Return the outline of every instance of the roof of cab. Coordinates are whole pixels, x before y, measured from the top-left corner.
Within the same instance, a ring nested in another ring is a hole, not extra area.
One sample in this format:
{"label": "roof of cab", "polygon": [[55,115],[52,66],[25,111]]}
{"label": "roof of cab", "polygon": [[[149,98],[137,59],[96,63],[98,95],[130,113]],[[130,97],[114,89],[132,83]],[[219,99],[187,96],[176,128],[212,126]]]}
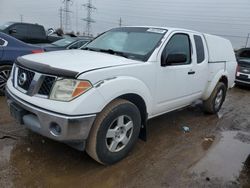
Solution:
{"label": "roof of cab", "polygon": [[181,28],[167,27],[152,26],[122,26],[125,27],[135,27],[148,28],[163,29],[170,31],[182,31],[200,34],[203,34],[201,32],[187,29]]}

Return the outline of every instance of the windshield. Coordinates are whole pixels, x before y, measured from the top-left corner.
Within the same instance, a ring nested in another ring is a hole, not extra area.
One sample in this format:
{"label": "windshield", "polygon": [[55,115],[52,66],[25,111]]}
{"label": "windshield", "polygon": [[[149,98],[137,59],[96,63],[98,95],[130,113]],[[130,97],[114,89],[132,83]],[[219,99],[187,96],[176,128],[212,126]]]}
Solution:
{"label": "windshield", "polygon": [[74,42],[78,39],[76,38],[64,38],[66,39],[62,39],[54,42],[52,44],[59,47],[65,47]]}
{"label": "windshield", "polygon": [[8,22],[2,25],[0,25],[0,30],[4,30],[5,29],[14,23],[11,22]]}
{"label": "windshield", "polygon": [[166,32],[166,30],[164,29],[146,28],[126,27],[124,28],[119,28],[113,29],[101,35],[91,42],[86,45],[84,49],[111,53],[117,55],[122,55],[125,57],[145,61],[149,58],[151,54],[158,44]]}
{"label": "windshield", "polygon": [[239,59],[242,63],[243,62],[247,64],[250,64],[250,49],[244,49],[246,50],[239,51],[237,55],[238,61]]}

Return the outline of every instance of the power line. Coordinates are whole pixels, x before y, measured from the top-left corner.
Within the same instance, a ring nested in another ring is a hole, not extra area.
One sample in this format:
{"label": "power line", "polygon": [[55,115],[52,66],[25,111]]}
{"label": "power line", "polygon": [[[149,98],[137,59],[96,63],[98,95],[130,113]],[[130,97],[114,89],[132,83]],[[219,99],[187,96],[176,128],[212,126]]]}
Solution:
{"label": "power line", "polygon": [[87,11],[87,17],[82,19],[82,20],[86,22],[86,32],[87,36],[90,36],[91,34],[91,24],[96,22],[94,21],[96,20],[92,19],[92,12],[97,9],[96,8],[92,3],[92,0],[88,0],[88,2],[84,4],[83,5]]}

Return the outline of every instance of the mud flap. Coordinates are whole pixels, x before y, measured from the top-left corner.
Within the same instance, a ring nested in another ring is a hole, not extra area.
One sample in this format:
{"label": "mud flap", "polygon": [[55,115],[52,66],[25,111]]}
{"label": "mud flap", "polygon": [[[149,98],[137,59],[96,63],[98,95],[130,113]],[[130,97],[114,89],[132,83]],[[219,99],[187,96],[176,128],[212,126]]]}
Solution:
{"label": "mud flap", "polygon": [[64,143],[71,147],[79,151],[85,151],[86,141],[83,141],[79,142],[66,142]]}
{"label": "mud flap", "polygon": [[139,138],[144,141],[146,142],[147,140],[147,128],[145,127],[147,127],[146,123],[144,126],[143,124],[140,130]]}

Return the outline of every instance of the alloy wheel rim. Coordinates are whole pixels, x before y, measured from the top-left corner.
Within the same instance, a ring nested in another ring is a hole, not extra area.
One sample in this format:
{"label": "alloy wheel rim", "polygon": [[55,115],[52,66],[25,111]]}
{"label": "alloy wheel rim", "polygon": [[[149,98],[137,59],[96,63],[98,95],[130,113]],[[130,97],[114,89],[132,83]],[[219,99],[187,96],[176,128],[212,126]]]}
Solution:
{"label": "alloy wheel rim", "polygon": [[128,116],[124,115],[120,115],[122,116],[117,117],[110,125],[106,135],[106,145],[109,151],[112,152],[118,152],[125,148],[129,142],[132,136],[133,132],[133,123],[132,119]]}
{"label": "alloy wheel rim", "polygon": [[9,70],[2,70],[0,73],[0,91],[4,91],[5,89],[6,84],[11,72],[11,70],[7,69]]}
{"label": "alloy wheel rim", "polygon": [[218,109],[220,106],[222,102],[223,98],[223,91],[224,90],[220,89],[216,96],[215,101],[215,109]]}

